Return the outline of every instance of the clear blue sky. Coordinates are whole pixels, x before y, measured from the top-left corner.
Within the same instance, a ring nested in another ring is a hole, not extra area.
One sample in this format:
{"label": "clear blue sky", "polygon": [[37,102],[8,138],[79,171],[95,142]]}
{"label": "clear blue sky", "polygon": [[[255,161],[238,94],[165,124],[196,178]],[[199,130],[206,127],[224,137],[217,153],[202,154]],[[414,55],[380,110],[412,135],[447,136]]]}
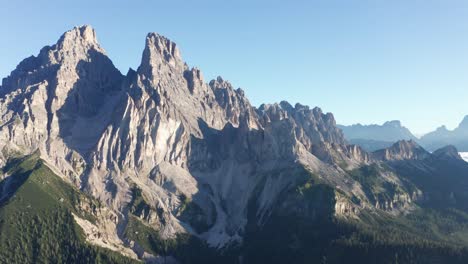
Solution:
{"label": "clear blue sky", "polygon": [[232,82],[234,86],[243,88],[254,105],[283,100],[321,107],[325,112],[333,112],[339,124],[381,123],[387,120],[398,119],[415,133],[427,132],[443,124],[453,129],[468,112],[468,1],[432,0],[380,0],[266,1],[243,0],[235,1],[222,0],[174,1],[137,0],[129,1],[68,1],[58,0],[2,1],[0,21],[0,76],[5,77],[25,57],[37,54],[42,46],[55,43],[62,33],[76,25],[89,24],[95,28],[100,42],[116,65],[124,74],[129,67],[136,68],[139,64],[146,34],[150,32],[158,32],[177,42],[188,65],[201,68],[207,80],[220,75]]}

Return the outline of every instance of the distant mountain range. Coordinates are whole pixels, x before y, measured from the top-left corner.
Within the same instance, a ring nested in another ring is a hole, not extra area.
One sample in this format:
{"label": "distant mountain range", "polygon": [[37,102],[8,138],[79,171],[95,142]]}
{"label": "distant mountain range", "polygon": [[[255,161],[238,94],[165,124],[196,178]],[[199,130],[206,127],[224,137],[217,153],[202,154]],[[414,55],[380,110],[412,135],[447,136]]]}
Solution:
{"label": "distant mountain range", "polygon": [[397,120],[393,121],[388,121],[381,125],[371,124],[373,125],[365,125],[357,124],[349,126],[337,125],[343,132],[346,138],[351,144],[355,144],[360,146],[369,151],[372,151],[388,147],[394,143],[400,140],[418,140],[406,127],[402,126],[401,122]]}
{"label": "distant mountain range", "polygon": [[438,148],[442,147],[446,145],[452,145],[456,146],[459,151],[468,152],[468,115],[464,117],[464,118],[457,128],[453,130],[449,130],[444,126],[440,127],[434,131],[424,135],[419,141],[425,148],[432,151]]}
{"label": "distant mountain range", "polygon": [[424,135],[420,138],[418,138],[412,134],[408,128],[402,126],[401,122],[396,120],[386,122],[381,125],[364,125],[358,124],[347,126],[341,125],[337,125],[343,132],[349,143],[358,145],[369,151],[373,151],[391,146],[394,143],[399,140],[413,140],[417,142],[430,152],[448,145],[454,145],[459,151],[468,152],[468,114],[462,121],[456,129],[452,130],[448,130],[444,125],[434,131]]}

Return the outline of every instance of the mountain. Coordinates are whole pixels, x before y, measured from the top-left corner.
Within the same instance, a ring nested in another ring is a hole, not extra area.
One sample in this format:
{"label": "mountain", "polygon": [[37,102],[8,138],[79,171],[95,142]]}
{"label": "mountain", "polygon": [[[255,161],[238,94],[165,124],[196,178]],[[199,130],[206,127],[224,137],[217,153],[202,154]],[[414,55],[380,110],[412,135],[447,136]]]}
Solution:
{"label": "mountain", "polygon": [[434,131],[424,135],[420,140],[421,144],[431,151],[446,145],[452,145],[456,146],[459,150],[464,152],[468,151],[468,115],[464,117],[464,118],[457,128],[453,130],[448,130],[444,125],[438,128]]}
{"label": "mountain", "polygon": [[54,45],[43,48],[38,55],[25,59],[3,80],[0,89],[0,228],[0,262],[11,263],[61,262],[94,263],[128,263],[142,261],[149,263],[335,263],[396,263],[465,263],[468,258],[468,198],[466,194],[468,179],[468,164],[460,159],[454,146],[429,153],[413,141],[400,141],[384,150],[367,152],[358,146],[348,144],[333,115],[316,108],[285,102],[252,106],[243,91],[220,77],[207,83],[199,69],[189,67],[183,60],[177,44],[153,32],[147,35],[140,65],[136,70],[131,69],[124,75],[117,70],[97,40],[95,31],[88,25],[67,31]]}
{"label": "mountain", "polygon": [[357,124],[349,126],[337,125],[343,132],[346,138],[350,143],[358,145],[369,151],[372,151],[385,148],[390,146],[394,143],[400,140],[418,140],[406,127],[402,126],[400,121],[395,120],[393,121],[388,121],[381,125],[365,125]]}

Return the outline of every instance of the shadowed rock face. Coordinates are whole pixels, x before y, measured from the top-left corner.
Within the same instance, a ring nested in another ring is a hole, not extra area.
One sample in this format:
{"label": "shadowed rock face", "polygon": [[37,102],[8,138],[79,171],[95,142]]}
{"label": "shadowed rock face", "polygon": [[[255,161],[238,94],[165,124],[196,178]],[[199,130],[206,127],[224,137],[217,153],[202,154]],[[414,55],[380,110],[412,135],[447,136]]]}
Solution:
{"label": "shadowed rock face", "polygon": [[448,145],[448,146],[441,148],[433,152],[433,156],[437,157],[439,159],[445,159],[458,160],[462,160],[462,158],[459,153],[455,146],[451,145]]}
{"label": "shadowed rock face", "polygon": [[414,141],[410,140],[408,141],[399,141],[394,144],[388,148],[376,151],[373,154],[374,157],[379,160],[389,161],[394,160],[422,160],[429,157],[431,155]]}
{"label": "shadowed rock face", "polygon": [[[158,231],[162,238],[173,238],[182,232],[199,236],[213,246],[224,246],[231,242],[241,242],[248,222],[254,221],[261,225],[271,215],[273,208],[287,206],[288,212],[298,212],[303,209],[315,216],[316,212],[325,211],[340,217],[357,218],[361,209],[368,208],[373,210],[402,211],[410,207],[412,193],[395,193],[394,201],[380,200],[378,207],[359,181],[349,176],[349,171],[373,163],[426,159],[431,155],[411,141],[400,141],[390,148],[370,154],[355,145],[348,145],[332,114],[322,113],[322,109],[284,102],[253,107],[241,89],[236,89],[221,77],[206,83],[200,70],[188,67],[183,61],[177,45],[168,39],[155,33],[147,35],[141,63],[136,71],[130,70],[125,77],[117,70],[98,43],[93,29],[87,25],[67,31],[54,46],[43,48],[38,56],[26,59],[4,80],[0,89],[0,166],[13,156],[30,154],[38,150],[42,159],[60,176],[107,205],[116,214],[114,226],[102,232],[114,232],[123,244],[131,245],[122,234],[131,213],[135,215],[146,225]],[[302,200],[294,196],[283,201],[284,193],[294,189],[311,175],[317,175],[317,180],[330,187],[323,191],[329,198],[325,208],[314,208],[315,204],[295,208],[288,206]],[[375,177],[398,186],[402,185],[391,172],[376,171]],[[453,157],[453,148],[434,153],[438,157]],[[139,210],[134,210],[134,201],[139,198],[142,206]],[[351,202],[350,197],[357,199],[360,203]],[[256,208],[253,217],[249,208]]]}
{"label": "shadowed rock face", "polygon": [[[1,90],[1,119],[0,136],[2,140],[1,146],[4,150],[3,154],[12,152],[31,153],[39,148],[45,159],[74,182],[78,184],[78,177],[82,172],[84,161],[84,153],[89,152],[100,136],[109,119],[104,112],[109,111],[113,106],[113,100],[121,91],[121,82],[124,78],[115,67],[97,42],[94,30],[89,27],[80,27],[67,32],[63,35],[55,45],[43,48],[37,57],[30,57],[19,64],[9,77],[3,79]],[[5,162],[5,156],[1,161]]]}

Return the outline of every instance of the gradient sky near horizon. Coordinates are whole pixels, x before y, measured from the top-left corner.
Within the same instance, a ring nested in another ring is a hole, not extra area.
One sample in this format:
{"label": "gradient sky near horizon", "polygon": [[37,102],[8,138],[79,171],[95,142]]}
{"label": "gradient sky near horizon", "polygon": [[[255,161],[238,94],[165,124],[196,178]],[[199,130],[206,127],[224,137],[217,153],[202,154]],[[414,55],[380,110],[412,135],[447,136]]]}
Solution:
{"label": "gradient sky near horizon", "polygon": [[468,1],[434,0],[335,0],[307,1],[249,0],[227,1],[204,0],[190,1],[110,0],[94,1],[22,0],[8,1],[0,0],[1,11],[0,22],[0,77],[6,77],[23,58],[37,54],[43,46],[54,44],[63,32],[77,25],[90,24],[95,28],[99,41],[118,68],[125,74],[129,67],[138,68],[144,46],[145,37],[148,32],[159,32],[177,43],[184,58],[190,66],[197,66],[202,70],[207,81],[220,75],[237,87],[243,88],[254,106],[284,100],[320,107],[326,112],[332,112],[339,124],[378,123],[397,119],[417,134],[428,132],[443,124],[453,130],[468,112]]}

